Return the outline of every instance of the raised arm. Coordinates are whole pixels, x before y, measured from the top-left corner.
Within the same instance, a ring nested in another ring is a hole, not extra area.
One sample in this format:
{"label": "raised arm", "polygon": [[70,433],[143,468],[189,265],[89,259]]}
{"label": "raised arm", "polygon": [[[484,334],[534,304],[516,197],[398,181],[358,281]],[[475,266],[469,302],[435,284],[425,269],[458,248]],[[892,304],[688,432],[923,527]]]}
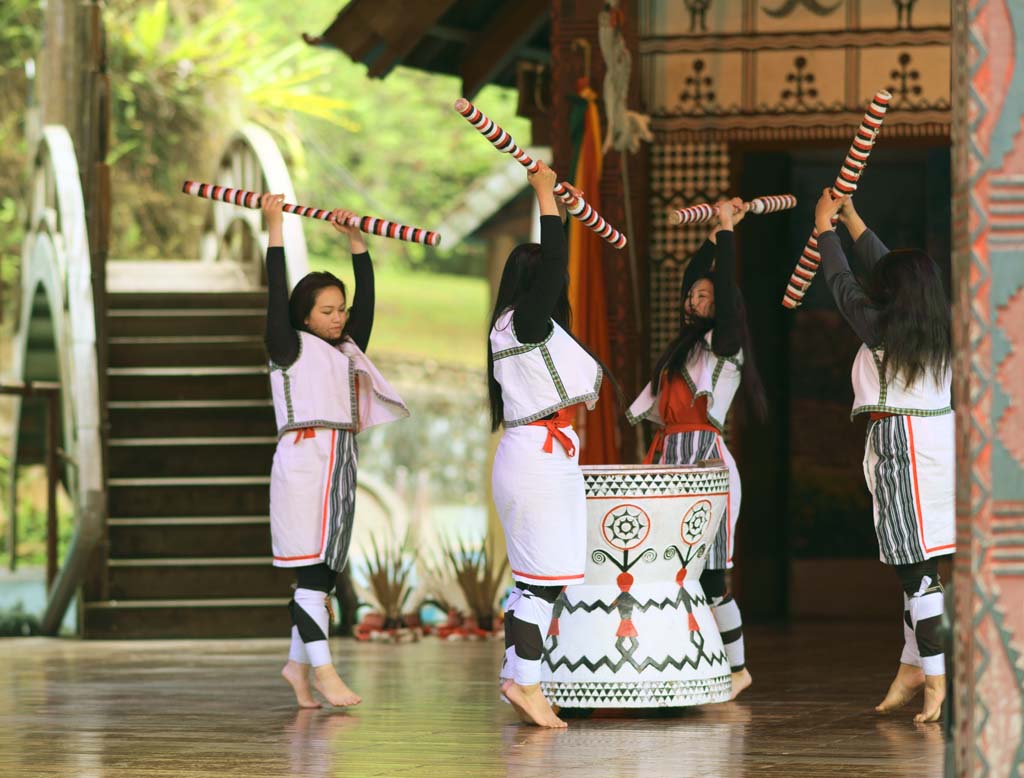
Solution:
{"label": "raised arm", "polygon": [[282,231],[284,195],[263,194],[261,204],[268,227],[269,236],[266,260],[267,268],[268,298],[265,337],[265,344],[270,358],[275,364],[286,367],[294,363],[299,354],[299,335],[291,326],[289,312],[289,296]]}
{"label": "raised arm", "polygon": [[863,343],[871,347],[880,346],[879,312],[854,276],[837,235],[831,226],[831,217],[842,204],[841,200],[833,201],[827,188],[818,203],[815,214],[816,228],[818,232],[818,247],[821,254],[823,271],[828,285],[839,310]]}
{"label": "raised arm", "polygon": [[888,248],[866,224],[855,209],[852,198],[847,198],[842,201],[839,212],[840,221],[845,225],[851,237],[854,241],[853,249],[854,259],[869,273],[879,259],[889,252]]}
{"label": "raised arm", "polygon": [[348,309],[348,318],[344,331],[363,352],[367,350],[373,325],[375,312],[375,281],[372,261],[362,234],[358,229],[347,225],[347,219],[356,214],[344,209],[334,209],[331,223],[335,230],[347,236],[352,258],[355,287]]}
{"label": "raised arm", "polygon": [[709,274],[716,255],[716,235],[718,228],[717,226],[709,235],[689,261],[684,272],[680,290],[680,298],[682,299],[697,280]]}
{"label": "raised arm", "polygon": [[733,356],[740,350],[742,341],[738,309],[739,289],[736,282],[735,251],[735,241],[734,226],[745,216],[746,210],[740,197],[719,203],[720,221],[721,226],[717,233],[717,248],[713,281],[715,297],[715,324],[712,334],[712,349],[717,356]]}
{"label": "raised arm", "polygon": [[535,190],[541,214],[541,262],[528,293],[517,304],[513,316],[513,323],[518,339],[524,343],[537,343],[543,341],[551,331],[551,319],[566,282],[568,255],[564,231],[553,191],[557,176],[542,162],[537,172],[528,176],[531,185]]}

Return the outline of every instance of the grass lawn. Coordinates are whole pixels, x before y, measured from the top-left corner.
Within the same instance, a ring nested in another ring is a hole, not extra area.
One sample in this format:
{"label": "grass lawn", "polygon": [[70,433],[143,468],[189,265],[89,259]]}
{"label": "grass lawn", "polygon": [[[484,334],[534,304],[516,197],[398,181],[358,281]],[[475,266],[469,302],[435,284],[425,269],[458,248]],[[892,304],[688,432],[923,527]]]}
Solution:
{"label": "grass lawn", "polygon": [[[395,269],[380,269],[376,269],[376,314],[370,346],[371,354],[391,354],[433,360],[439,362],[484,369],[486,360],[486,327],[489,317],[489,294],[487,282],[484,278]],[[328,270],[342,278],[351,290],[352,276],[350,263],[312,260],[311,266]]]}

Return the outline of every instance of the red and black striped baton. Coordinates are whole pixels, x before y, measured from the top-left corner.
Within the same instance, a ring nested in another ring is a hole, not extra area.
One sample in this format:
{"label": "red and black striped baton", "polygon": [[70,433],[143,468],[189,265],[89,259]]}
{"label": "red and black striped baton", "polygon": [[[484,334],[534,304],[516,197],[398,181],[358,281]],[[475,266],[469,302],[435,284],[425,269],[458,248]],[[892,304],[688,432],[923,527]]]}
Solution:
{"label": "red and black striped baton", "polygon": [[[855,191],[879,132],[892,96],[887,90],[880,90],[874,97],[863,118],[839,173],[831,189],[833,199],[852,195]],[[782,302],[785,307],[793,309],[799,306],[820,265],[821,260],[817,239],[818,233],[815,227],[792,274],[786,288]],[[838,220],[834,216],[833,224]]]}
{"label": "red and black striped baton", "polygon": [[[759,215],[790,209],[795,207],[797,203],[795,196],[788,194],[782,195],[770,195],[758,197],[748,202],[748,213]],[[710,221],[719,214],[719,206],[705,203],[674,210],[673,215],[678,224],[698,224]]]}
{"label": "red and black striped baton", "polygon": [[[532,174],[538,169],[538,163],[517,145],[511,135],[481,112],[470,101],[460,97],[455,103],[454,108],[499,151],[509,154]],[[627,237],[612,226],[594,209],[581,198],[573,194],[564,181],[555,185],[554,194],[565,203],[568,212],[615,247],[621,249],[626,245]]]}
{"label": "red and black striped baton", "polygon": [[[348,221],[348,226],[356,227],[361,231],[369,234],[432,246],[437,246],[440,242],[440,233],[397,223],[371,216],[353,216]],[[185,181],[182,189],[183,193],[257,210],[260,206],[261,193],[192,181]],[[282,206],[285,212],[329,222],[334,220],[330,210],[319,209],[286,203]]]}

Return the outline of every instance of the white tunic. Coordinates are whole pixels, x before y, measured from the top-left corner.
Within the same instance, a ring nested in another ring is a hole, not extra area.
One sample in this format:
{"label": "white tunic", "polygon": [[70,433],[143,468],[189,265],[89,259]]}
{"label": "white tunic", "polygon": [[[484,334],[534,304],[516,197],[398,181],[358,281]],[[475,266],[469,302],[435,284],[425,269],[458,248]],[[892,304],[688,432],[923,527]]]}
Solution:
{"label": "white tunic", "polygon": [[579,439],[571,426],[562,430],[571,442],[571,453],[556,443],[549,454],[543,450],[549,432],[544,426],[529,426],[561,409],[583,402],[591,409],[597,401],[602,375],[599,364],[556,323],[552,322],[552,334],[540,344],[523,344],[515,337],[511,310],[500,317],[490,334],[495,377],[501,386],[504,409],[504,432],[497,448],[492,475],[492,496],[504,530],[511,569],[515,580],[538,585],[566,585],[583,583],[586,556],[586,509],[585,486],[578,460]]}
{"label": "white tunic", "polygon": [[272,465],[270,511],[274,566],[287,567],[302,566],[325,562],[337,570],[343,567],[354,507],[356,464],[355,434],[371,427],[409,416],[408,408],[362,351],[350,339],[334,346],[312,334],[300,332],[300,351],[295,363],[287,367],[271,364],[270,378],[279,438]]}
{"label": "white tunic", "polygon": [[893,416],[871,422],[868,428],[863,461],[865,480],[872,495],[874,522],[881,560],[888,564],[909,564],[933,557],[952,553],[955,549],[955,418],[951,406],[951,370],[940,376],[924,375],[908,386],[901,376],[884,377],[881,369],[884,352],[881,348],[872,349],[862,344],[855,359],[851,375],[855,397],[851,416],[872,412],[885,413]]}
{"label": "white tunic", "polygon": [[409,411],[399,396],[355,343],[348,339],[335,346],[310,333],[299,332],[300,342],[299,355],[293,364],[285,368],[271,363],[270,379],[279,437],[292,429],[321,428],[359,431],[408,416]]}
{"label": "white tunic", "polygon": [[867,412],[877,412],[917,416],[940,416],[952,413],[951,402],[951,371],[947,370],[944,376],[922,376],[910,387],[898,376],[887,380],[882,375],[882,362],[885,351],[881,348],[872,349],[862,343],[854,361],[851,376],[855,396],[851,416]]}
{"label": "white tunic", "polygon": [[[696,401],[700,396],[707,396],[708,419],[720,432],[724,430],[725,420],[741,381],[743,358],[742,350],[731,356],[718,356],[711,348],[712,330],[705,334],[703,346],[688,358],[681,371]],[[659,425],[663,424],[658,406],[658,395],[649,382],[627,410],[627,419],[634,425],[645,419]]]}
{"label": "white tunic", "polygon": [[597,401],[603,374],[600,366],[558,323],[552,322],[552,332],[542,343],[524,344],[519,341],[514,330],[513,313],[510,309],[498,319],[490,334],[490,340],[495,378],[501,386],[504,409],[503,423],[506,428],[528,424],[562,409],[582,402],[591,410]]}
{"label": "white tunic", "polygon": [[[694,464],[714,456],[720,457],[729,468],[730,480],[729,496],[716,538],[709,551],[706,569],[728,569],[733,567],[735,536],[741,506],[741,483],[736,463],[723,438],[724,423],[741,381],[743,358],[742,350],[731,356],[717,356],[711,348],[712,330],[706,334],[701,348],[689,356],[681,370],[695,400],[703,395],[707,397],[708,420],[719,432],[714,433],[697,430],[682,432],[667,432],[659,464]],[[664,426],[659,407],[659,398],[649,382],[627,411],[627,419],[634,425],[645,419],[660,426]]]}

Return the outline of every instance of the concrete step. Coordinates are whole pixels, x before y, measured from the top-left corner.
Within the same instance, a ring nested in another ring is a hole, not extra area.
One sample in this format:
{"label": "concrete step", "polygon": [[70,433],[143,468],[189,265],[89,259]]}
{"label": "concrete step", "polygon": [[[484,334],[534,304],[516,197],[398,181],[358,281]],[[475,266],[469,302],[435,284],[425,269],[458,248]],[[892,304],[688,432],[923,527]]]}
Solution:
{"label": "concrete step", "polygon": [[149,308],[145,309],[111,309],[107,315],[108,337],[174,336],[210,336],[221,335],[244,336],[262,336],[265,330],[265,308],[223,308],[219,309],[181,308],[170,308],[164,309]]}
{"label": "concrete step", "polygon": [[262,399],[270,397],[270,390],[267,367],[232,366],[228,367],[171,367],[109,368],[107,372],[109,397],[111,401],[144,400],[219,400]]}
{"label": "concrete step", "polygon": [[167,477],[200,476],[264,475],[269,472],[277,442],[276,436],[254,437],[185,437],[137,438],[111,438],[109,452],[109,468],[111,477]]}
{"label": "concrete step", "polygon": [[110,293],[152,293],[159,294],[179,292],[190,294],[201,294],[215,292],[232,294],[258,291],[264,284],[261,280],[262,262],[257,266],[230,261],[207,262],[188,258],[158,259],[119,258],[108,260],[106,264],[107,288]]}
{"label": "concrete step", "polygon": [[171,309],[199,308],[204,309],[249,308],[267,308],[267,289],[258,289],[253,291],[187,292],[178,291],[130,292],[116,292],[108,295],[108,308],[113,310],[162,308]]}
{"label": "concrete step", "polygon": [[272,556],[269,517],[265,516],[214,516],[121,518],[108,520],[109,554],[110,558],[184,558],[209,555],[211,549],[221,556],[264,557]]}
{"label": "concrete step", "polygon": [[[212,556],[207,557],[110,559],[108,563],[109,595],[111,600],[130,599],[154,600],[159,599],[211,599],[261,597],[288,597],[295,573],[289,569],[273,567],[270,556],[260,557]],[[216,549],[208,549],[209,553],[216,554]]]}
{"label": "concrete step", "polygon": [[208,436],[254,436],[275,434],[276,424],[271,400],[267,398],[240,400],[180,400],[116,401],[108,403],[108,408],[112,437],[119,438],[143,437]]}
{"label": "concrete step", "polygon": [[108,348],[109,366],[113,368],[140,367],[217,366],[259,366],[268,363],[262,335],[211,336],[162,336],[120,337],[110,338]]}
{"label": "concrete step", "polygon": [[128,517],[269,515],[269,472],[263,476],[161,478],[108,478],[109,496],[108,515],[112,518]]}
{"label": "concrete step", "polygon": [[247,597],[241,598],[165,600],[128,600],[87,602],[84,609],[84,637],[95,639],[158,639],[283,637],[289,635],[290,619],[287,606],[291,594],[287,593],[280,597],[264,598]]}

